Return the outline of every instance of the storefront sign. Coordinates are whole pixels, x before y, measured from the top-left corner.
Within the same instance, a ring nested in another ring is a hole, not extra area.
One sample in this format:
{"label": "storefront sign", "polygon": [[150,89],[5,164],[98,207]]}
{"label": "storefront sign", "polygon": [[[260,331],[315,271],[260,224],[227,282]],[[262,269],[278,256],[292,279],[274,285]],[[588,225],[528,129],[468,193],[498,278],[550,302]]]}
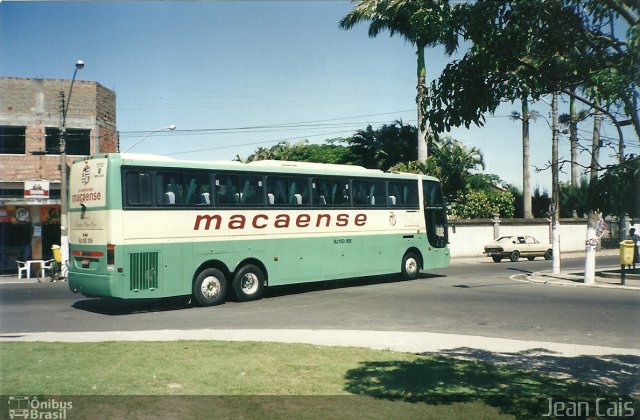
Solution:
{"label": "storefront sign", "polygon": [[44,224],[60,224],[60,206],[50,205],[44,205],[40,207],[40,222]]}
{"label": "storefront sign", "polygon": [[31,216],[29,208],[25,207],[15,206],[6,206],[0,208],[0,223],[27,223],[31,221]]}
{"label": "storefront sign", "polygon": [[49,198],[49,181],[24,181],[24,198]]}

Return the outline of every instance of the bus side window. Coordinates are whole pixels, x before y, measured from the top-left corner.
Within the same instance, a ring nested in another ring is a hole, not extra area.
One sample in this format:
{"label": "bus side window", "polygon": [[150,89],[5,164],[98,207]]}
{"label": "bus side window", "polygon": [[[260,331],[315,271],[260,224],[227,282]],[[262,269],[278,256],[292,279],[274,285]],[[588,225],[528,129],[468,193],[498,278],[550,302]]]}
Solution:
{"label": "bus side window", "polygon": [[406,206],[417,207],[419,202],[418,195],[418,188],[417,183],[412,181],[408,181],[403,183],[403,191],[404,197],[403,204]]}
{"label": "bus side window", "polygon": [[288,183],[289,205],[298,206],[308,206],[310,197],[308,179],[304,178],[289,178]]}
{"label": "bus side window", "polygon": [[340,207],[349,206],[351,201],[349,182],[343,179],[333,178],[315,178],[312,183],[313,193],[313,201],[314,205],[323,206],[338,206]]}
{"label": "bus side window", "polygon": [[[389,205],[401,207],[418,207],[418,197],[417,182],[411,181],[396,181],[388,183],[389,193]],[[392,200],[391,197],[395,197]]]}
{"label": "bus side window", "polygon": [[152,206],[151,174],[148,172],[128,171],[125,178],[126,180],[125,192],[126,198],[126,204],[132,206]]}
{"label": "bus side window", "polygon": [[267,180],[267,188],[269,203],[269,205],[278,206],[284,205],[288,204],[287,194],[285,186],[285,179],[277,177],[269,177]]}
{"label": "bus side window", "polygon": [[386,202],[385,195],[385,189],[384,182],[375,180],[353,180],[354,200],[354,205],[361,207],[384,207]]}
{"label": "bus side window", "polygon": [[327,206],[327,200],[328,192],[326,184],[320,180],[316,179],[312,179],[312,201],[315,206]]}
{"label": "bus side window", "polygon": [[264,194],[263,181],[261,176],[249,175],[242,175],[240,178],[240,184],[242,188],[240,195],[241,203],[242,205],[251,206],[260,206],[264,204]]}
{"label": "bus side window", "polygon": [[158,173],[156,176],[157,204],[163,206],[170,205],[170,206],[184,203],[184,198],[185,188],[183,182],[183,173],[170,172],[172,173]]}
{"label": "bus side window", "polygon": [[184,203],[190,205],[210,205],[211,201],[210,192],[210,181],[208,173],[187,173],[185,179],[186,183],[184,188],[185,192],[185,196]]}
{"label": "bus side window", "polygon": [[215,178],[215,204],[225,206],[233,205],[236,206],[240,204],[240,193],[238,190],[239,177],[236,175],[218,174]]}

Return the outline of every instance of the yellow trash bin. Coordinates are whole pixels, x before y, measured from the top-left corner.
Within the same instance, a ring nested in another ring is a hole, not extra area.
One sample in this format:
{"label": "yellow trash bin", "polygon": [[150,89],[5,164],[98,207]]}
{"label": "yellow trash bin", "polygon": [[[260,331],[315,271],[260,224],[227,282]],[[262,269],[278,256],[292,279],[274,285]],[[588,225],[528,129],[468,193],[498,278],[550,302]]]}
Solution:
{"label": "yellow trash bin", "polygon": [[634,256],[634,240],[624,240],[619,243],[620,245],[619,261],[620,265],[629,265],[633,264]]}
{"label": "yellow trash bin", "polygon": [[61,254],[61,249],[59,245],[53,245],[52,244],[51,249],[53,253],[54,260],[58,263],[61,263],[62,259]]}

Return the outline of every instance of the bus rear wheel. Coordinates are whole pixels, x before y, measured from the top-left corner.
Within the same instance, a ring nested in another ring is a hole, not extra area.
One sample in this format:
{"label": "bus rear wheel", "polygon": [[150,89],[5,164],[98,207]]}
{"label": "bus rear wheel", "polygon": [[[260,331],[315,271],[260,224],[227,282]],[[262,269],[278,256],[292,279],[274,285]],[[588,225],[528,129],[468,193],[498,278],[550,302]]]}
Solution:
{"label": "bus rear wheel", "polygon": [[401,274],[404,280],[413,280],[417,278],[419,274],[420,270],[421,262],[419,255],[414,252],[409,251],[405,254],[402,260],[401,269]]}
{"label": "bus rear wheel", "polygon": [[193,293],[196,300],[201,306],[210,306],[222,304],[225,300],[227,284],[227,280],[222,272],[213,268],[209,268],[202,271],[197,277],[194,284]]}
{"label": "bus rear wheel", "polygon": [[264,275],[261,269],[254,265],[249,264],[244,266],[236,272],[233,282],[233,287],[236,295],[239,300],[244,302],[261,299],[264,286]]}

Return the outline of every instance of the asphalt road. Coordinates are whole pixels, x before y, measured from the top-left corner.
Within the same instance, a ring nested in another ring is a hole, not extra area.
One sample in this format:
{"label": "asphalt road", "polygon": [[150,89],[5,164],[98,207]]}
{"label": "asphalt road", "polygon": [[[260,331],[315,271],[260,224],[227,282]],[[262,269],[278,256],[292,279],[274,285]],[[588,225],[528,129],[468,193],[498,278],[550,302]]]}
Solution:
{"label": "asphalt road", "polygon": [[[450,268],[431,271],[415,281],[401,281],[398,276],[390,276],[271,288],[263,300],[248,303],[230,302],[216,307],[200,308],[187,303],[184,298],[126,302],[108,299],[89,299],[69,291],[67,283],[0,284],[0,333],[4,335],[25,332],[124,331],[213,328],[218,329],[333,329],[429,332],[628,348],[640,348],[638,329],[640,322],[640,293],[632,291],[554,286],[521,282],[510,278],[513,274],[550,269],[552,262],[544,260],[494,263],[487,260],[466,264],[453,264]],[[563,259],[563,270],[582,267],[583,259]],[[597,266],[616,265],[616,256],[598,258]]]}

